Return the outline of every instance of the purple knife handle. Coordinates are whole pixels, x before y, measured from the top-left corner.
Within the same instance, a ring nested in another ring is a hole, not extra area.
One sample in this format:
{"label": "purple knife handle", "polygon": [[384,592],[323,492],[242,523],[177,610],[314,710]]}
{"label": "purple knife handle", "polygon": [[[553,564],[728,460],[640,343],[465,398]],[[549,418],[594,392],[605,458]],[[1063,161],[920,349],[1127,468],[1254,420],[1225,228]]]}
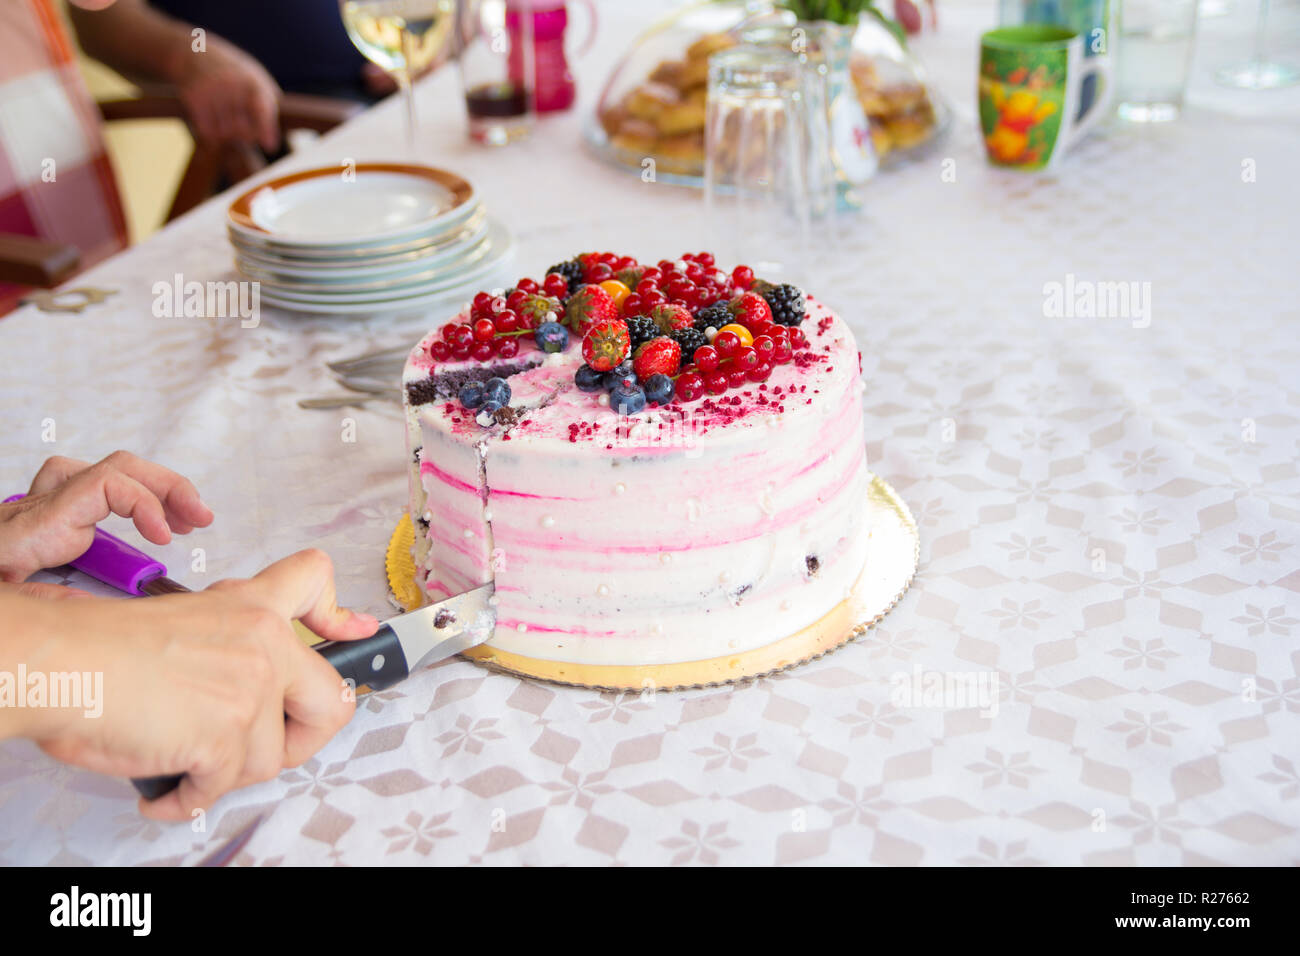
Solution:
{"label": "purple knife handle", "polygon": [[[82,555],[70,563],[72,567],[104,583],[133,596],[142,596],[141,584],[167,573],[167,567],[139,550],[97,527],[91,547]],[[16,495],[5,499],[5,504],[21,499],[24,495]]]}

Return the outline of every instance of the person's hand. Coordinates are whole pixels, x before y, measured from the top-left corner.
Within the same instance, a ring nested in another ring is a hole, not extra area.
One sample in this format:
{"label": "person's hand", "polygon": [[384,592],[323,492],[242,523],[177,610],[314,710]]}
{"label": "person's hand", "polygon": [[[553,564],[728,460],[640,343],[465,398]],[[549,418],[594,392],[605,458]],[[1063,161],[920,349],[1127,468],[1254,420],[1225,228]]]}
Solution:
{"label": "person's hand", "polygon": [[0,582],[21,583],[38,570],[66,564],[81,556],[92,544],[96,524],[112,514],[131,518],[142,536],[154,544],[168,544],[173,532],[183,534],[211,523],[213,516],[190,481],[173,471],[120,450],[93,465],[74,459],[54,456],[46,461],[35,477],[25,498],[9,504],[0,504]]}
{"label": "person's hand", "polygon": [[201,141],[220,144],[230,142],[260,145],[266,152],[274,152],[280,146],[279,115],[280,89],[273,78],[257,60],[231,44],[210,36],[205,51],[188,53],[180,69],[179,93],[196,137]]}
{"label": "person's hand", "polygon": [[64,762],[123,778],[185,773],[179,788],[153,801],[140,800],[141,813],[156,819],[185,820],[228,791],[275,777],[285,767],[297,766],[317,752],[350,718],[355,708],[354,696],[335,670],[297,637],[290,620],[299,619],[323,638],[347,640],[371,636],[378,626],[377,619],[337,607],[331,561],[320,551],[302,551],[272,565],[251,579],[218,582],[202,592],[112,603],[112,613],[104,613],[108,598],[39,604],[51,623],[67,635],[50,655],[54,669],[102,673],[102,715],[90,718],[75,710],[46,710],[41,717],[54,725],[28,731],[45,752]]}

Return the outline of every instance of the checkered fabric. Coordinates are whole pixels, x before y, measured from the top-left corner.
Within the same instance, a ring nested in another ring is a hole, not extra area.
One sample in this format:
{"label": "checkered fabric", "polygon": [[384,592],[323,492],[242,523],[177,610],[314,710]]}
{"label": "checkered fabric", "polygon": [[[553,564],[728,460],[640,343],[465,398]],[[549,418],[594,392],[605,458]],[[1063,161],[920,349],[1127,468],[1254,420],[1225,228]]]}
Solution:
{"label": "checkered fabric", "polygon": [[[78,246],[84,268],[123,248],[127,241],[125,219],[100,130],[98,113],[78,71],[71,45],[53,0],[5,0],[0,3],[0,234],[20,234]],[[0,316],[11,310],[27,289],[0,282]]]}

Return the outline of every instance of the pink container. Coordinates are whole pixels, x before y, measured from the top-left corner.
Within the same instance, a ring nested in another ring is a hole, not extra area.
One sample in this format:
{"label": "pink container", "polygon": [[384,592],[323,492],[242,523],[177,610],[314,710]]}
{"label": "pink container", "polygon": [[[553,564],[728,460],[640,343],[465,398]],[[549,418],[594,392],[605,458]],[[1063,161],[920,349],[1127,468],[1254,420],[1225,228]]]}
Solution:
{"label": "pink container", "polygon": [[[535,79],[534,85],[534,107],[537,113],[556,112],[569,109],[575,101],[576,90],[569,64],[570,50],[566,49],[565,39],[569,21],[568,6],[563,0],[511,0],[506,26],[514,36],[519,33],[519,17],[531,13],[533,22]],[[592,0],[578,0],[587,10],[589,26],[583,43],[571,54],[576,57],[585,54],[591,47],[595,39],[597,18]],[[522,81],[522,55],[516,60],[512,53],[511,74]]]}

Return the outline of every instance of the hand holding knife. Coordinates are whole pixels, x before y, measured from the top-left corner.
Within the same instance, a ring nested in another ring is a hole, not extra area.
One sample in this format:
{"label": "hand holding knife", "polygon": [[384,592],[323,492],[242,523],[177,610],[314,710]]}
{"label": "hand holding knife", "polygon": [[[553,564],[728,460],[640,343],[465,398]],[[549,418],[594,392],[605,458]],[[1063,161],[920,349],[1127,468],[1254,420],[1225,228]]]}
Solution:
{"label": "hand holding knife", "polygon": [[[313,646],[353,687],[381,690],[400,682],[417,668],[451,657],[492,638],[497,614],[490,600],[495,589],[492,583],[382,622],[374,636],[358,640],[321,642]],[[82,556],[70,563],[73,568],[134,597],[189,592],[189,588],[169,578],[165,565],[101,529],[96,529],[92,545]],[[156,799],[179,786],[181,775],[132,779],[133,786],[148,800]]]}

